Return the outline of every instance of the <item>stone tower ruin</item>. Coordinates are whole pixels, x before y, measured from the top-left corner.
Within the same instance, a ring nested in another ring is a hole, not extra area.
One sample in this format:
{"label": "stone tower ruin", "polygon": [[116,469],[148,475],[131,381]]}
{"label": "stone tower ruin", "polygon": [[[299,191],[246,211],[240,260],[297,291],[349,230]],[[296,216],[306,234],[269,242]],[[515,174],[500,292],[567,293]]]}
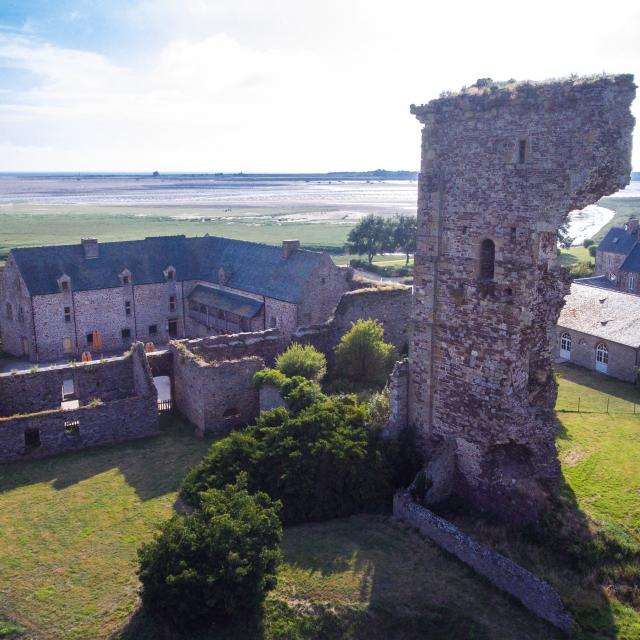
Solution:
{"label": "stone tower ruin", "polygon": [[571,210],[579,209],[629,184],[633,118],[629,110],[636,91],[632,75],[616,75],[537,83],[496,83],[487,78],[455,95],[447,95],[410,110],[424,126],[418,201],[418,243],[415,261],[415,294],[410,366],[409,412],[426,460],[426,502],[434,503],[458,493],[477,507],[519,522],[534,519],[549,492],[557,488],[560,472],[555,447],[556,424],[554,417],[556,386],[551,365],[550,342],[570,282],[557,257],[557,231]]}

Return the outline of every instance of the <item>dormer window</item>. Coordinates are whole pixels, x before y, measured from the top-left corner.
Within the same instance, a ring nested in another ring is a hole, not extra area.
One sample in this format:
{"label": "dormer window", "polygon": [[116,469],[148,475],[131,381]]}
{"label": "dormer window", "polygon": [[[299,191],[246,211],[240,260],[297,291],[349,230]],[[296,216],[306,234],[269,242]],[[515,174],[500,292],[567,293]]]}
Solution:
{"label": "dormer window", "polygon": [[167,282],[174,281],[176,278],[176,271],[174,267],[173,266],[169,266],[163,271],[166,281],[169,281]]}
{"label": "dormer window", "polygon": [[123,286],[127,286],[131,284],[132,280],[131,273],[128,269],[124,269],[119,275],[119,277],[120,281]]}
{"label": "dormer window", "polygon": [[70,279],[68,275],[64,274],[57,280],[60,291],[64,293],[70,291]]}

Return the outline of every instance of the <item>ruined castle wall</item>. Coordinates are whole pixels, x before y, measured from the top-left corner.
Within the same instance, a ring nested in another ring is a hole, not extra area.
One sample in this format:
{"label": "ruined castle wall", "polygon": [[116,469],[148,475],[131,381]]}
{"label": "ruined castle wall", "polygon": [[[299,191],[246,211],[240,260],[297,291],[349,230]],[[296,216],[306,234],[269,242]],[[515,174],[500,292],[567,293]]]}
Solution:
{"label": "ruined castle wall", "polygon": [[348,332],[352,324],[361,319],[377,319],[384,327],[384,339],[392,344],[401,352],[406,350],[409,338],[412,297],[411,288],[399,286],[389,286],[363,289],[347,292],[342,297],[331,319],[326,324],[300,328],[292,335],[292,340],[312,345],[330,358],[333,350],[344,334]]}
{"label": "ruined castle wall", "polygon": [[172,344],[174,368],[174,379],[175,401],[178,410],[195,425],[198,433],[213,433],[221,436],[227,434],[233,427],[250,422],[259,414],[259,394],[253,383],[253,374],[264,367],[264,361],[257,357],[249,357],[238,360],[219,362],[207,362],[179,344]]}
{"label": "ruined castle wall", "polygon": [[[137,344],[128,356],[100,363],[89,363],[72,366],[57,367],[32,373],[5,374],[0,376],[0,462],[41,457],[72,450],[156,434],[159,428],[156,391],[141,343]],[[80,408],[68,410],[60,409],[62,382],[70,379],[74,380],[75,396],[80,402]],[[28,432],[37,433],[39,445],[28,446]]]}
{"label": "ruined castle wall", "polygon": [[409,361],[405,359],[396,363],[390,376],[389,381],[390,405],[390,415],[388,420],[383,429],[383,434],[387,437],[397,437],[408,425],[408,402],[409,380]]}
{"label": "ruined castle wall", "polygon": [[535,516],[548,490],[556,488],[560,472],[555,449],[554,406],[556,391],[552,373],[550,340],[570,283],[557,258],[557,229],[569,213],[625,186],[629,180],[632,119],[629,108],[636,90],[630,75],[534,84],[526,83],[497,86],[483,82],[460,93],[411,109],[424,125],[418,197],[418,240],[415,260],[413,334],[410,352],[411,369],[410,422],[416,427],[425,457],[430,459],[453,438],[459,451],[469,452],[460,458],[467,496],[479,507],[526,520]]}
{"label": "ruined castle wall", "polygon": [[573,620],[565,608],[557,592],[548,584],[519,565],[482,544],[478,543],[451,523],[439,517],[427,509],[413,502],[407,491],[401,491],[394,496],[393,512],[395,516],[419,530],[424,535],[485,577],[494,585],[516,598],[533,613],[569,634],[574,628]]}
{"label": "ruined castle wall", "polygon": [[236,360],[252,356],[257,356],[263,359],[268,366],[272,366],[277,355],[287,348],[287,341],[277,328],[264,331],[214,336],[201,339],[185,341],[183,344],[191,351],[208,362],[228,360]]}
{"label": "ruined castle wall", "polygon": [[[56,410],[34,415],[26,415],[9,418],[0,418],[0,462],[38,458],[74,450],[154,435],[158,432],[159,428],[156,400],[153,395],[148,395],[117,400],[95,406],[87,406],[71,411]],[[34,448],[27,448],[24,432],[38,430],[40,445]]]}
{"label": "ruined castle wall", "polygon": [[72,379],[74,382],[75,398],[86,404],[95,398],[107,402],[132,396],[134,388],[134,376],[131,356],[108,359],[104,362],[78,363],[74,366],[68,365],[38,370],[0,374],[0,416],[9,416],[22,413],[30,413],[59,408],[62,400],[62,381]]}

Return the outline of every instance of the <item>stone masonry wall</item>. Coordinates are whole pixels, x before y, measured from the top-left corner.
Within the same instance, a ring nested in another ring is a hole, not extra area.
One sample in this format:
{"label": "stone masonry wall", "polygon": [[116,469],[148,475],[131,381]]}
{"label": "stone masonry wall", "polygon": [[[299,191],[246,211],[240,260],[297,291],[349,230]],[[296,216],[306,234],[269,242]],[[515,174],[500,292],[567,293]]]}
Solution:
{"label": "stone masonry wall", "polygon": [[361,289],[344,293],[332,317],[326,324],[299,328],[292,336],[293,341],[311,344],[324,353],[330,358],[333,350],[341,338],[350,328],[352,323],[360,319],[378,319],[384,328],[384,338],[401,352],[406,350],[409,338],[412,297],[412,290],[407,287],[396,286]]}
{"label": "stone masonry wall", "polygon": [[251,422],[259,414],[259,395],[253,384],[253,374],[266,366],[260,357],[249,357],[238,360],[218,362],[207,362],[180,344],[172,344],[171,348],[173,352],[175,401],[178,408],[196,427],[198,433],[202,435],[206,432],[219,436],[226,435],[233,427]]}
{"label": "stone masonry wall", "polygon": [[459,490],[478,507],[514,520],[533,520],[560,478],[556,453],[554,410],[556,390],[552,373],[550,340],[570,283],[557,258],[557,229],[572,209],[580,209],[629,183],[631,138],[634,121],[629,108],[636,91],[631,75],[500,85],[484,80],[458,94],[443,97],[411,110],[423,125],[422,160],[418,194],[418,234],[415,260],[413,334],[410,351],[410,422],[416,429],[426,461],[434,460],[442,450],[457,450],[455,465],[464,489]]}
{"label": "stone masonry wall", "polygon": [[73,366],[67,365],[38,370],[33,372],[27,371],[0,374],[0,416],[10,416],[15,414],[30,413],[59,408],[62,400],[62,390],[63,380],[74,380],[74,397],[83,404],[95,399],[107,402],[126,398],[132,395],[134,387],[134,377],[131,356],[108,359],[104,362],[78,363]]}
{"label": "stone masonry wall", "polygon": [[[25,352],[23,342],[26,338],[27,353],[30,358],[35,352],[35,346],[34,342],[31,303],[24,281],[16,266],[13,256],[9,255],[5,266],[0,275],[1,280],[0,287],[0,327],[2,331],[3,348],[6,352],[21,356]],[[11,311],[8,310],[7,304],[11,305]]]}
{"label": "stone masonry wall", "polygon": [[[128,356],[101,363],[88,363],[84,365],[57,367],[32,373],[4,374],[0,376],[0,462],[45,456],[67,451],[156,434],[159,428],[156,391],[142,346],[139,342]],[[76,398],[80,400],[80,407],[72,410],[60,409],[62,380],[74,379]],[[28,432],[38,433],[39,446],[27,446]]]}
{"label": "stone masonry wall", "polygon": [[[0,418],[0,463],[41,457],[84,448],[155,435],[159,431],[158,414],[155,395],[149,395],[117,400],[95,406],[87,406],[71,411],[56,410],[34,415],[27,415],[10,418]],[[39,430],[40,447],[28,449],[25,444],[25,433],[29,430]]]}
{"label": "stone masonry wall", "polygon": [[557,592],[548,584],[514,562],[479,543],[450,523],[427,509],[413,502],[408,492],[402,491],[394,496],[393,515],[414,527],[431,540],[488,579],[492,584],[516,598],[533,613],[570,634],[574,628],[574,622],[566,610]]}
{"label": "stone masonry wall", "polygon": [[386,437],[397,437],[408,425],[408,400],[409,378],[409,364],[407,358],[396,363],[390,376],[389,381],[390,405],[390,415],[388,420],[383,429],[383,435]]}
{"label": "stone masonry wall", "polygon": [[285,349],[288,343],[278,329],[272,329],[264,331],[214,336],[201,339],[185,341],[182,343],[191,351],[208,362],[228,360],[235,360],[251,356],[258,356],[265,360],[268,366],[272,366],[277,355]]}

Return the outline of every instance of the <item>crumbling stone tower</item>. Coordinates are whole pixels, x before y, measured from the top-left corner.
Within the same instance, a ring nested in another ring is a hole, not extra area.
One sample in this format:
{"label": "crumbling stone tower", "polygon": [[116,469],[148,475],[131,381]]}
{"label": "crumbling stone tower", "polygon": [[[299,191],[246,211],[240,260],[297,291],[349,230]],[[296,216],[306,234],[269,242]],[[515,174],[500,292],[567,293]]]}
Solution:
{"label": "crumbling stone tower", "polygon": [[522,522],[535,517],[548,492],[558,485],[559,467],[555,447],[554,407],[556,387],[551,366],[550,339],[568,290],[568,277],[558,262],[556,233],[569,211],[583,207],[629,183],[633,119],[629,108],[636,92],[632,75],[618,75],[540,83],[499,83],[481,79],[473,87],[410,109],[424,126],[418,201],[418,243],[415,264],[415,297],[413,336],[410,352],[410,423],[416,428],[427,463],[426,502],[438,502],[453,492],[468,498],[474,505]]}

